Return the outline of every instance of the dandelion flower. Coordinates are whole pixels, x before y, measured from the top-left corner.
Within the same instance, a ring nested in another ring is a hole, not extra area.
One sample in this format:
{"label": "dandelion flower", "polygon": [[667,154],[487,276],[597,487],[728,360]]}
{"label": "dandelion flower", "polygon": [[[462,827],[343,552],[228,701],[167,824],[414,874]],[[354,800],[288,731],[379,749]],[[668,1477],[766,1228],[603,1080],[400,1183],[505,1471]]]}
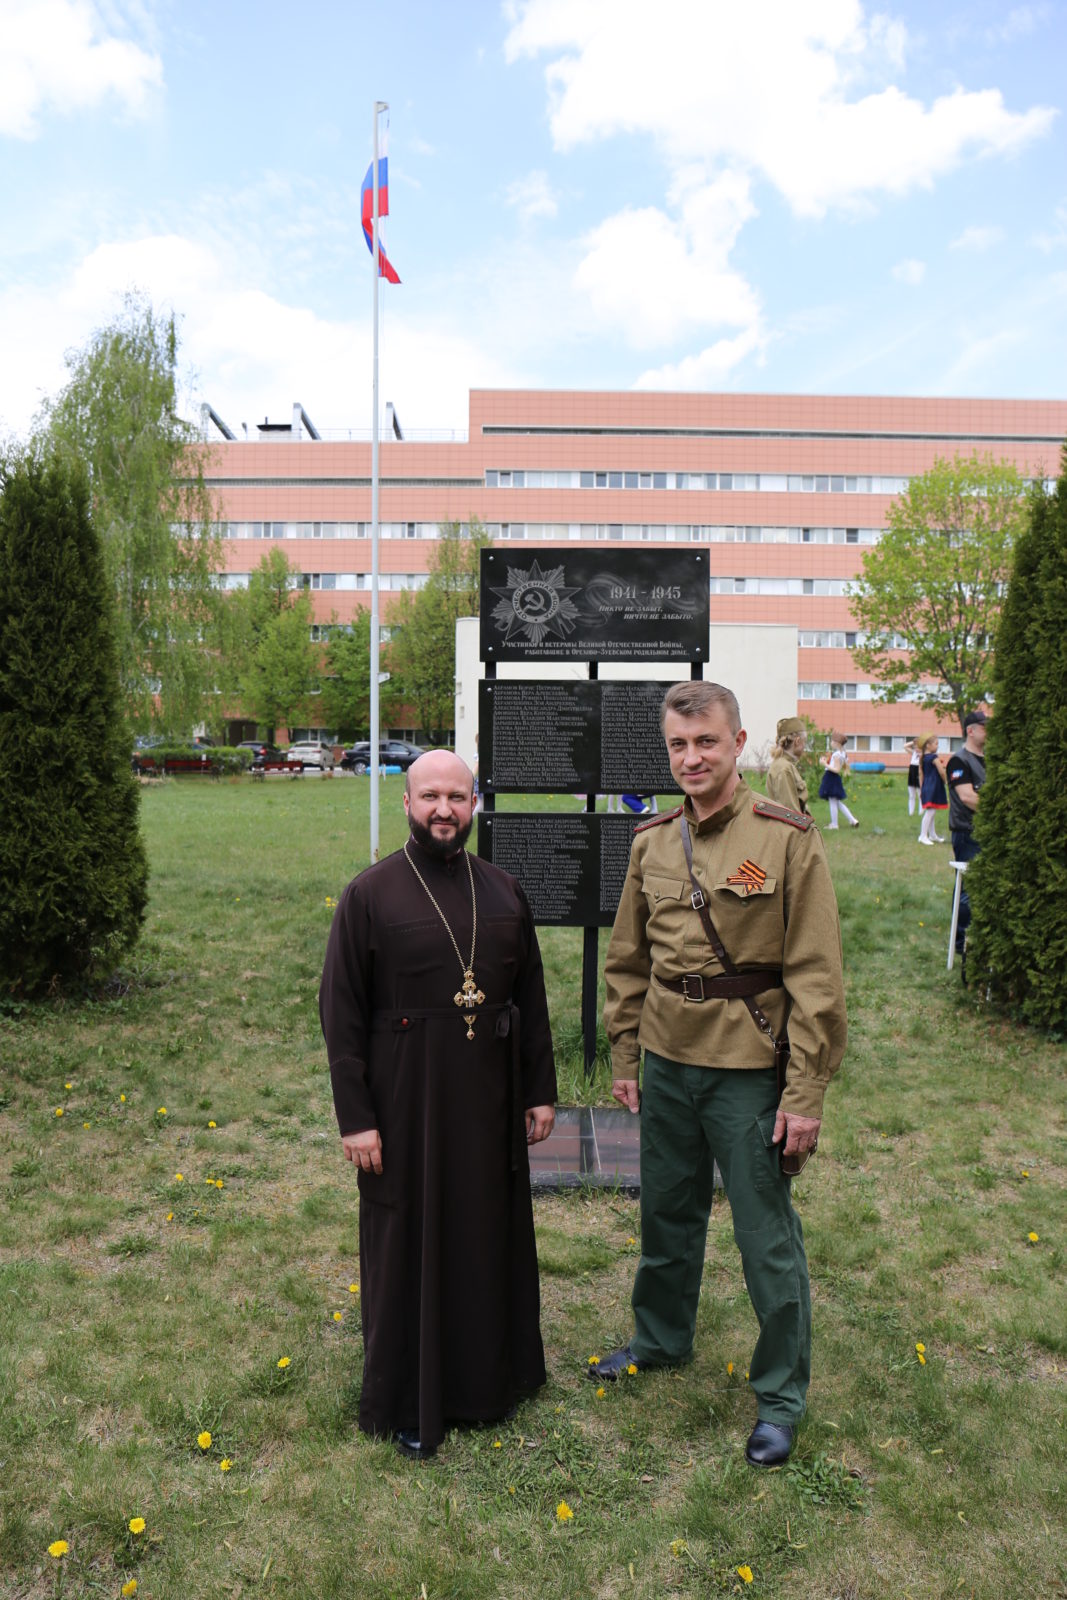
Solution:
{"label": "dandelion flower", "polygon": [[278,1369],[285,1370],[290,1364],[290,1358],[287,1356],[282,1356],[276,1363]]}
{"label": "dandelion flower", "polygon": [[632,1236],[628,1237],[626,1242],[628,1246],[633,1246],[637,1243],[635,1237]]}
{"label": "dandelion flower", "polygon": [[55,1559],[58,1560],[68,1553],[69,1547],[67,1541],[60,1539],[51,1543],[48,1547],[48,1554]]}
{"label": "dandelion flower", "polygon": [[86,1121],[83,1124],[83,1129],[89,1130],[91,1126],[90,1122]]}
{"label": "dandelion flower", "polygon": [[599,1355],[590,1355],[587,1359],[587,1364],[590,1366],[598,1365],[601,1359]]}
{"label": "dandelion flower", "polygon": [[134,1577],[123,1584],[120,1592],[122,1596],[127,1597],[132,1596],[136,1593],[138,1586],[138,1580]]}
{"label": "dandelion flower", "polygon": [[502,1441],[499,1439],[495,1439],[492,1444],[492,1448],[495,1450],[499,1450],[502,1449]]}
{"label": "dandelion flower", "polygon": [[747,1564],[736,1567],[737,1574],[745,1584],[750,1584],[754,1581],[751,1568]]}
{"label": "dandelion flower", "polygon": [[508,1494],[514,1496],[516,1493],[516,1487],[513,1485],[508,1485]]}
{"label": "dandelion flower", "polygon": [[128,1524],[129,1532],[135,1535],[140,1535],[145,1531],[146,1523],[143,1517],[138,1516],[131,1519]]}
{"label": "dandelion flower", "polygon": [[214,1120],[210,1120],[207,1125],[209,1129],[217,1129],[217,1122]]}
{"label": "dandelion flower", "polygon": [[626,1370],[628,1375],[636,1375],[638,1371],[638,1366],[632,1362],[628,1364]]}
{"label": "dandelion flower", "polygon": [[603,1399],[606,1395],[606,1391],[603,1386],[599,1386],[595,1392],[597,1399]]}
{"label": "dandelion flower", "polygon": [[58,1118],[64,1115],[64,1107],[56,1107],[55,1110],[55,1116]]}
{"label": "dandelion flower", "polygon": [[343,1313],[340,1311],[335,1311],[333,1314],[333,1319],[335,1323],[340,1323],[343,1319]]}
{"label": "dandelion flower", "polygon": [[170,1222],[173,1220],[174,1212],[168,1212],[165,1217],[165,1222]]}
{"label": "dandelion flower", "polygon": [[734,1369],[734,1365],[732,1361],[729,1361],[726,1368],[728,1376],[732,1376]]}
{"label": "dandelion flower", "polygon": [[121,1093],[119,1099],[120,1097],[120,1103],[126,1103],[126,1097],[125,1093]]}
{"label": "dandelion flower", "polygon": [[227,1457],[222,1459],[219,1465],[220,1471],[225,1473],[230,1471],[233,1464],[231,1459]]}
{"label": "dandelion flower", "polygon": [[1035,1243],[1039,1241],[1039,1234],[1035,1231],[1030,1231],[1028,1234],[1028,1242]]}
{"label": "dandelion flower", "polygon": [[197,1441],[199,1448],[203,1451],[210,1449],[212,1442],[212,1434],[208,1431],[204,1429],[197,1437]]}
{"label": "dandelion flower", "polygon": [[1030,1174],[1028,1169],[1021,1169],[1021,1175],[1025,1178],[1029,1178]]}
{"label": "dandelion flower", "polygon": [[70,1091],[73,1087],[72,1082],[65,1082],[64,1085],[65,1090]]}
{"label": "dandelion flower", "polygon": [[687,1541],[683,1538],[676,1538],[670,1542],[670,1548],[673,1555],[677,1557],[682,1555],[687,1550]]}
{"label": "dandelion flower", "polygon": [[556,1508],[556,1518],[561,1524],[573,1519],[574,1512],[565,1501],[561,1501]]}
{"label": "dandelion flower", "polygon": [[184,1175],[180,1172],[176,1172],[174,1175],[174,1182],[179,1183],[184,1182]]}
{"label": "dandelion flower", "polygon": [[224,1186],[224,1181],[221,1179],[217,1179],[215,1182],[215,1188],[221,1190]]}
{"label": "dandelion flower", "polygon": [[360,1293],[360,1287],[357,1281],[349,1284],[348,1291],[350,1294],[357,1295]]}
{"label": "dandelion flower", "polygon": [[157,1111],[157,1115],[164,1116],[168,1115],[166,1106],[160,1106]]}
{"label": "dandelion flower", "polygon": [[916,1343],[915,1347],[917,1354],[925,1354],[926,1347],[922,1341]]}

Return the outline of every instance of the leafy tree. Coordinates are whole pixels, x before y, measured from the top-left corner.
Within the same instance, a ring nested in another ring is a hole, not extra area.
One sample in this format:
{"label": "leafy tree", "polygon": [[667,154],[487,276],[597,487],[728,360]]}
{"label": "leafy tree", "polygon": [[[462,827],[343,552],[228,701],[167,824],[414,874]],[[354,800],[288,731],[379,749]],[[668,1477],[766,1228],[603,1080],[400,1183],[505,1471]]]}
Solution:
{"label": "leafy tree", "polygon": [[453,728],[455,700],[455,624],[459,617],[479,615],[480,550],[491,545],[491,539],[479,519],[471,518],[467,534],[458,522],[442,524],[427,584],[418,593],[406,592],[389,619],[394,631],[389,658],[398,696],[415,708],[419,726],[433,737],[441,739]]}
{"label": "leafy tree", "polygon": [[147,896],[147,861],[138,829],[139,791],[130,767],[130,745],[121,714],[114,636],[114,612],[99,539],[90,516],[88,484],[84,472],[37,447],[0,465],[0,990],[10,995],[38,995],[106,971],[137,938]]}
{"label": "leafy tree", "polygon": [[987,780],[981,791],[975,829],[981,851],[968,870],[967,885],[974,915],[967,937],[971,972],[982,975],[980,988],[1031,1024],[1065,1031],[1067,1023],[1067,767],[1067,449],[1055,492],[1032,496],[1029,525],[1017,544],[1015,567],[1004,604],[993,685],[995,704],[986,742]]}
{"label": "leafy tree", "polygon": [[129,294],[116,321],[94,333],[84,349],[67,356],[70,379],[58,397],[45,405],[40,419],[46,439],[67,458],[84,462],[115,610],[115,650],[123,711],[131,728],[186,733],[201,719],[214,672],[208,646],[216,602],[217,524],[202,468],[203,455],[189,450],[198,433],[176,411],[177,328],[173,315],[161,318],[143,298]]}
{"label": "leafy tree", "polygon": [[[952,709],[960,720],[990,696],[996,635],[1004,590],[1010,575],[1014,545],[1026,521],[1026,500],[1016,467],[974,453],[970,458],[939,459],[888,509],[888,525],[878,544],[864,554],[861,579],[847,589],[853,614],[866,639],[852,651],[858,666],[881,683],[884,701],[897,701],[910,694],[918,706],[942,716]],[[903,652],[894,647],[894,636],[904,636],[909,648]]]}
{"label": "leafy tree", "polygon": [[[361,608],[349,626],[331,626],[325,657],[322,697],[323,721],[345,737],[363,737],[368,733],[370,712],[370,655],[371,621],[369,608]],[[391,676],[380,687],[380,711],[382,726],[387,727],[394,709],[398,709],[398,697]],[[380,656],[382,668],[389,668],[391,661],[387,646]]]}
{"label": "leafy tree", "polygon": [[245,713],[266,727],[271,742],[279,726],[291,727],[306,710],[306,700],[320,684],[320,646],[311,639],[312,605],[309,591],[300,586],[300,575],[290,565],[284,552],[274,547],[250,575],[248,588],[227,595],[220,630],[224,642],[218,676],[223,695],[239,699]]}

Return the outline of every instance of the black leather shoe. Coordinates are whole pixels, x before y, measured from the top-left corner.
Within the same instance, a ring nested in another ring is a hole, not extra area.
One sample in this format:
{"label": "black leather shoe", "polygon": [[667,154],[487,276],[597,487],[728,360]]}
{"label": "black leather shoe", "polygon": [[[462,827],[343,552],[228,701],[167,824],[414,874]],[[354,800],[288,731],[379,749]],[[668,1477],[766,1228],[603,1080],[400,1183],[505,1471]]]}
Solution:
{"label": "black leather shoe", "polygon": [[628,1345],[619,1348],[598,1362],[589,1364],[587,1368],[587,1377],[593,1381],[615,1381],[621,1376],[625,1374],[631,1365],[638,1371],[646,1370],[651,1364],[638,1359]]}
{"label": "black leather shoe", "polygon": [[748,1439],[744,1457],[752,1466],[769,1467],[780,1465],[787,1460],[791,1450],[794,1430],[792,1426],[764,1421],[758,1421]]}
{"label": "black leather shoe", "polygon": [[398,1452],[405,1457],[413,1459],[430,1459],[436,1455],[436,1446],[423,1446],[416,1430],[407,1430],[401,1429],[396,1432],[395,1441]]}

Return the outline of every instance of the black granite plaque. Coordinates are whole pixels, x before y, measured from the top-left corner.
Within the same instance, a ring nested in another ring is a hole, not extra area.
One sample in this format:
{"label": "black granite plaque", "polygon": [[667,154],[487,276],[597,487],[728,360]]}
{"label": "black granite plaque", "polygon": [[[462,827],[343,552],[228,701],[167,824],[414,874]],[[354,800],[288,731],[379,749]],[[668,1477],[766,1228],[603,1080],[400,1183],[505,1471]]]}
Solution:
{"label": "black granite plaque", "polygon": [[484,661],[541,660],[674,660],[703,663],[707,657],[709,631],[709,557],[707,551],[574,549],[566,547],[540,548],[529,557],[493,548],[481,552],[480,650]]}
{"label": "black granite plaque", "polygon": [[659,794],[676,792],[659,723],[660,706],[668,684],[654,681],[598,680],[536,680],[496,678],[479,684],[479,782],[485,793],[623,793]]}
{"label": "black granite plaque", "polygon": [[573,814],[481,813],[478,818],[478,853],[519,879],[530,902],[535,923],[587,927],[612,925],[628,867],[631,839],[642,818],[577,812]]}

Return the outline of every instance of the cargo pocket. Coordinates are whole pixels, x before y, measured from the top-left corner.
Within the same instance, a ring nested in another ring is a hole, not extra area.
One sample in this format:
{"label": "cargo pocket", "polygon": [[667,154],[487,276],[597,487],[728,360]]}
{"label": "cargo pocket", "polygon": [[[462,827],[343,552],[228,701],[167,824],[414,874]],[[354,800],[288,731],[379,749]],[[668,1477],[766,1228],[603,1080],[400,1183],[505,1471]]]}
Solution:
{"label": "cargo pocket", "polygon": [[750,1137],[753,1163],[753,1187],[762,1192],[771,1192],[787,1181],[781,1171],[780,1164],[781,1142],[773,1143],[773,1133],[777,1112],[772,1110],[754,1120]]}

